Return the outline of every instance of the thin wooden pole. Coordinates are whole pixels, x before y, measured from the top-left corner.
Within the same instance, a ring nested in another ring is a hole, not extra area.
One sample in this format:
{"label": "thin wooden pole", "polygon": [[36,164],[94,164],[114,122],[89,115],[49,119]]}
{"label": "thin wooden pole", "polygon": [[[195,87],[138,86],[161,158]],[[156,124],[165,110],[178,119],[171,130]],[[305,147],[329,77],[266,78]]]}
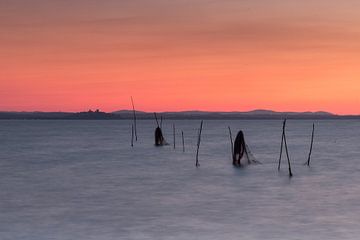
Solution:
{"label": "thin wooden pole", "polygon": [[185,152],[185,148],[184,135],[183,131],[181,131],[182,136],[182,140],[183,152]]}
{"label": "thin wooden pole", "polygon": [[203,124],[203,120],[202,119],[200,126],[198,138],[197,147],[196,158],[196,162],[195,166],[198,167],[200,166],[198,158],[200,144],[201,142],[201,136]]}
{"label": "thin wooden pole", "polygon": [[134,128],[135,135],[135,139],[137,142],[137,134],[136,119],[136,113],[133,100],[133,98],[131,95],[131,100],[133,111]]}
{"label": "thin wooden pole", "polygon": [[155,119],[158,127],[160,127],[157,116],[156,112],[154,112]]}
{"label": "thin wooden pole", "polygon": [[294,176],[292,174],[290,160],[288,151],[286,139],[286,138],[284,134],[284,140],[286,152],[288,163],[289,173],[289,177],[290,177]]}
{"label": "thin wooden pole", "polygon": [[232,134],[230,126],[228,126],[229,134],[230,141],[231,145],[231,155],[233,161],[234,159],[234,150],[233,141]]}
{"label": "thin wooden pole", "polygon": [[310,163],[311,155],[313,146],[314,134],[314,124],[313,122],[312,131],[311,142],[310,149],[308,157],[307,164],[309,167]]}
{"label": "thin wooden pole", "polygon": [[176,143],[175,140],[176,142],[175,133],[175,124],[173,124],[173,146],[174,150],[176,147]]}
{"label": "thin wooden pole", "polygon": [[133,142],[134,144],[134,126],[132,123],[131,128],[131,147],[135,146],[134,145]]}
{"label": "thin wooden pole", "polygon": [[280,154],[278,164],[278,172],[280,169],[281,161],[283,148],[284,136],[285,130],[286,118],[283,122],[283,126],[282,135],[281,143]]}
{"label": "thin wooden pole", "polygon": [[283,135],[284,139],[284,143],[287,157],[288,162],[289,176],[290,177],[294,176],[292,174],[290,160],[290,157],[289,156],[287,144],[285,130],[286,121],[285,119],[283,128],[284,130]]}
{"label": "thin wooden pole", "polygon": [[245,141],[245,146],[244,151],[246,155],[248,162],[248,164],[252,164],[251,163],[247,149],[247,146]]}

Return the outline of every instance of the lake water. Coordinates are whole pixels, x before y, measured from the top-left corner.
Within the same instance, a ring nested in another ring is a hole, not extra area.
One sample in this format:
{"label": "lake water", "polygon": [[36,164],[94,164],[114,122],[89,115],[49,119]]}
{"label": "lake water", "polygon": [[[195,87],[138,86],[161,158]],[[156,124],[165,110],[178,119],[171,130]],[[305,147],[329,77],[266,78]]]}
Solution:
{"label": "lake water", "polygon": [[[281,138],[282,122],[270,120],[247,121],[243,120],[205,120],[199,155],[200,167],[195,167],[197,132],[201,121],[191,120],[164,121],[164,135],[170,146],[155,147],[153,138],[155,123],[150,120],[138,121],[138,140],[132,149],[130,145],[130,121],[43,121],[0,121],[0,239],[46,240],[51,239],[67,240],[154,239],[159,240],[268,239],[359,239],[360,231],[360,121],[340,120],[316,120],[313,153],[310,167],[304,166],[309,150],[312,124],[312,120],[289,120],[287,126],[287,138],[294,177],[289,179],[286,158],[284,154],[281,171],[277,170]],[[264,164],[235,168],[231,165],[230,146],[227,126],[231,126],[234,135],[240,129],[244,130],[246,140],[256,159]],[[176,150],[173,149],[172,123],[176,123]],[[180,130],[184,130],[186,153],[182,152]]]}

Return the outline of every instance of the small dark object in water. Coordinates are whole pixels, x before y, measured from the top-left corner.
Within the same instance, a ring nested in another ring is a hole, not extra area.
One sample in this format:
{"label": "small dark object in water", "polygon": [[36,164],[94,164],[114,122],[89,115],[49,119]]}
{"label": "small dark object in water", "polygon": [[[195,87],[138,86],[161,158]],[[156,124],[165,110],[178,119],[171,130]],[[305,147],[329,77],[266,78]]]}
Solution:
{"label": "small dark object in water", "polygon": [[[233,160],[233,165],[237,166],[241,166],[241,164],[240,162],[245,152],[246,156],[247,154],[246,145],[243,132],[240,130],[237,135],[234,143]],[[250,164],[249,158],[248,161]]]}
{"label": "small dark object in water", "polygon": [[155,130],[155,146],[161,146],[165,145],[165,141],[163,136],[162,131],[160,127],[157,127]]}

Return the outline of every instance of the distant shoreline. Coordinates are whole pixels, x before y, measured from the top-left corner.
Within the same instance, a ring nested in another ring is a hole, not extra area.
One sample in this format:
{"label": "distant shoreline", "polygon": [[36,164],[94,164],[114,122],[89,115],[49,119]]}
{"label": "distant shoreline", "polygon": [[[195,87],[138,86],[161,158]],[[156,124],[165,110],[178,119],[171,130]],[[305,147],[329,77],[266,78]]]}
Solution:
{"label": "distant shoreline", "polygon": [[[243,112],[217,112],[195,111],[171,112],[165,112],[157,113],[165,119],[192,120],[190,119],[228,120],[264,120],[293,119],[351,119],[360,119],[360,115],[338,115],[326,112],[278,112],[267,110],[253,110],[255,111]],[[0,120],[126,120],[133,119],[133,112],[130,110],[123,110],[109,113],[98,111],[100,110],[92,111],[91,110],[86,112],[11,112],[0,112]],[[154,119],[154,113],[137,111],[136,114],[137,119]]]}

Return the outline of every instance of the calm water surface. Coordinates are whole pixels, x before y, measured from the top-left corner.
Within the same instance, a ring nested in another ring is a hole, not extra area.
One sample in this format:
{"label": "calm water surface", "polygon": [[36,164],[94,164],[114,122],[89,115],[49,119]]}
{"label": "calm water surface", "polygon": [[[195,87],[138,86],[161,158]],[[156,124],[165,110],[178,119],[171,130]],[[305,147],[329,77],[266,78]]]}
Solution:
{"label": "calm water surface", "polygon": [[[164,136],[171,145],[157,148],[153,144],[154,121],[138,121],[138,141],[132,149],[130,143],[130,131],[131,121],[0,121],[0,239],[19,239],[42,240],[49,239],[70,240],[154,239],[199,240],[230,239],[359,239],[360,230],[360,121],[334,120],[315,121],[316,129],[311,168],[304,166],[309,149],[312,121],[307,120],[288,120],[287,137],[294,177],[289,179],[285,160],[279,173],[277,169],[277,161],[279,156],[282,122],[269,120],[263,121],[205,121],[199,157],[201,166],[195,169],[196,136],[200,121],[164,121]],[[234,133],[242,128],[248,144],[257,159],[264,164],[237,169],[231,165],[230,148],[227,126],[231,126]],[[177,127],[176,150],[173,149],[172,123]],[[184,130],[186,153],[182,152],[180,130]]]}

